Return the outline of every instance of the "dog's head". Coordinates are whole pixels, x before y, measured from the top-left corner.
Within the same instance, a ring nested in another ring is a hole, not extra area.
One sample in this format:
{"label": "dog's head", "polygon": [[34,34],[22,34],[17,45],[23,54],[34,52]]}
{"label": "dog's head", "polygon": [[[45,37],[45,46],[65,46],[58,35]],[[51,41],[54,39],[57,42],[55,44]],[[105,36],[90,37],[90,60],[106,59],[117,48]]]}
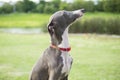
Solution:
{"label": "dog's head", "polygon": [[52,39],[53,37],[56,38],[57,42],[58,40],[58,44],[61,43],[62,39],[62,35],[66,28],[77,19],[83,16],[83,13],[86,11],[84,9],[80,9],[80,10],[71,11],[67,11],[63,10],[64,11],[59,11],[53,14],[50,19],[48,26],[48,30],[51,36]]}

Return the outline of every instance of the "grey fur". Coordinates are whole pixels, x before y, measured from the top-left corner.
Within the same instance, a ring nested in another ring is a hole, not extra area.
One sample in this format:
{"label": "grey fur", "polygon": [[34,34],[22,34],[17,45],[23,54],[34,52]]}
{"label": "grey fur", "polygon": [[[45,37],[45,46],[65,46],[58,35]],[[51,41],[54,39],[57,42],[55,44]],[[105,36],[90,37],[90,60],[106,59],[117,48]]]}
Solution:
{"label": "grey fur", "polygon": [[[63,60],[61,56],[61,51],[57,49],[50,47],[48,47],[44,52],[42,56],[40,58],[36,64],[33,68],[30,78],[30,80],[68,80],[68,75],[65,75],[65,73],[61,73],[63,65],[64,65],[63,62]],[[78,18],[82,16],[79,13],[79,12],[75,14],[74,13],[73,15],[74,11],[68,11],[62,10],[64,11],[59,11],[52,15],[52,17],[50,19],[48,26],[48,30],[51,37],[51,44],[58,46],[61,43],[62,39],[62,35],[66,28]],[[82,12],[82,10],[78,10],[81,12]]]}

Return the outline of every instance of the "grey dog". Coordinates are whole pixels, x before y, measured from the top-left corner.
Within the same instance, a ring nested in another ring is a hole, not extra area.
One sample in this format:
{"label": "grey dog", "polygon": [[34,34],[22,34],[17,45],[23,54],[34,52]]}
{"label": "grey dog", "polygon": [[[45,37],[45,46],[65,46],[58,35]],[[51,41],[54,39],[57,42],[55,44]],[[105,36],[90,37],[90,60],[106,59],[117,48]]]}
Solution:
{"label": "grey dog", "polygon": [[64,11],[59,11],[53,14],[50,19],[47,28],[48,26],[48,30],[51,38],[51,44],[44,52],[33,68],[32,72],[31,73],[30,80],[68,80],[68,76],[71,68],[72,62],[73,60],[69,54],[70,49],[71,50],[68,39],[68,31],[69,25],[75,21],[77,19],[83,16],[83,14],[85,11],[84,9],[80,9],[78,10],[72,11],[68,11],[62,10]]}

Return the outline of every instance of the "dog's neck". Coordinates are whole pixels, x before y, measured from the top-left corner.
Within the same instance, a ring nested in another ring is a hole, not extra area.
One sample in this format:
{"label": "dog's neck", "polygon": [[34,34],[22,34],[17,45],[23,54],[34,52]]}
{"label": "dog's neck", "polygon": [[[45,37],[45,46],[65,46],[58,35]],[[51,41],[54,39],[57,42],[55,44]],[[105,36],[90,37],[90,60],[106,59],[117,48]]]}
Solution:
{"label": "dog's neck", "polygon": [[70,47],[68,37],[68,28],[66,28],[62,36],[62,40],[60,44],[59,43],[58,47],[66,48]]}

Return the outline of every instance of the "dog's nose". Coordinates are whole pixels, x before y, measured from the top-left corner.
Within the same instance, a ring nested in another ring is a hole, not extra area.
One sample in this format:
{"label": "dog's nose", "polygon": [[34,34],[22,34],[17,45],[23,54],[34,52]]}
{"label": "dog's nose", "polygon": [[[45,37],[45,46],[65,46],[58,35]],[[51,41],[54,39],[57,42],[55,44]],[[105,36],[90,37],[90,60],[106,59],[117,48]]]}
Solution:
{"label": "dog's nose", "polygon": [[85,9],[81,9],[81,12],[85,13],[86,12]]}

